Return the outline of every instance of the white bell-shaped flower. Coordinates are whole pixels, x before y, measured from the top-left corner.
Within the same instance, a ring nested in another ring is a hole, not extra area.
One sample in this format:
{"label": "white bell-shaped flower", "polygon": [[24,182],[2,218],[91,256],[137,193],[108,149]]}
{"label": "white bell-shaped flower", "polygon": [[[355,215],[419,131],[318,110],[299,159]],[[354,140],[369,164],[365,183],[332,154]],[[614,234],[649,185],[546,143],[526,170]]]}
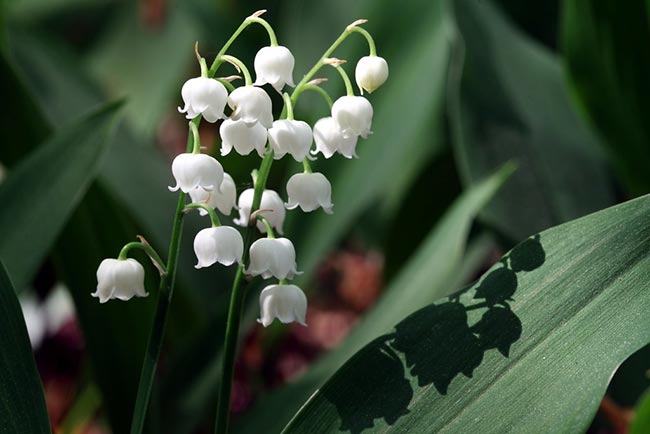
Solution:
{"label": "white bell-shaped flower", "polygon": [[194,240],[194,249],[198,262],[194,267],[198,269],[210,266],[217,262],[227,266],[231,265],[236,262],[241,264],[244,247],[242,236],[235,228],[227,226],[218,226],[204,229],[198,232]]}
{"label": "white bell-shaped flower", "polygon": [[280,279],[291,279],[297,274],[303,274],[297,271],[295,248],[293,244],[289,239],[285,238],[271,239],[273,238],[261,238],[254,242],[250,248],[250,264],[246,274],[254,276],[260,275],[265,279],[273,277]]}
{"label": "white bell-shaped flower", "polygon": [[356,152],[356,148],[358,137],[354,135],[345,138],[338,126],[332,117],[326,117],[318,120],[314,126],[313,131],[314,140],[316,145],[316,150],[310,151],[314,155],[321,152],[325,158],[330,158],[334,153],[338,152],[346,158],[350,158],[357,157]]}
{"label": "white bell-shaped flower", "polygon": [[[231,211],[236,205],[236,187],[234,181],[230,175],[224,172],[224,177],[221,186],[221,191],[207,191],[199,187],[189,192],[192,202],[203,202],[212,208],[217,208],[223,215],[230,215]],[[207,211],[200,207],[198,210],[201,216],[207,215]]]}
{"label": "white bell-shaped flower", "polygon": [[371,93],[383,84],[387,80],[389,73],[388,65],[385,59],[376,55],[374,56],[363,56],[358,62],[355,69],[355,76],[356,82],[362,94],[364,90]]}
{"label": "white bell-shaped flower", "polygon": [[308,154],[313,140],[313,136],[311,128],[305,121],[283,119],[274,121],[272,126],[268,131],[269,142],[275,153],[274,158],[279,159],[288,153],[298,162],[304,160]]}
{"label": "white bell-shaped flower", "polygon": [[344,96],[337,99],[332,106],[332,117],[341,131],[344,137],[359,136],[366,138],[371,132],[371,126],[373,114],[373,109],[371,104],[366,98],[359,96]]}
{"label": "white bell-shaped flower", "polygon": [[224,156],[230,153],[233,147],[238,154],[243,155],[248,155],[251,151],[256,150],[260,157],[263,157],[265,150],[267,139],[267,129],[259,123],[248,125],[242,120],[235,120],[227,119],[220,125],[220,133],[222,141],[221,150],[221,155]]}
{"label": "white bell-shaped flower", "polygon": [[224,176],[224,171],[222,166],[217,160],[210,156],[205,154],[182,153],[175,158],[172,164],[172,173],[177,183],[175,187],[169,187],[169,191],[176,191],[180,188],[185,194],[199,187],[208,191],[219,190]]}
{"label": "white bell-shaped flower", "polygon": [[285,206],[289,209],[294,209],[299,206],[305,212],[310,212],[322,207],[326,213],[332,214],[333,205],[331,201],[331,184],[323,174],[319,173],[299,173],[292,176],[289,180],[287,184],[288,201]]}
{"label": "white bell-shaped flower", "polygon": [[270,97],[263,89],[253,86],[243,86],[233,90],[228,98],[228,104],[233,111],[232,116],[232,120],[243,120],[247,125],[251,126],[258,122],[266,128],[270,128],[273,122],[272,107],[272,103]]}
{"label": "white bell-shaped flower", "polygon": [[186,119],[192,119],[201,114],[206,121],[213,123],[220,119],[224,118],[224,110],[228,96],[226,88],[219,81],[205,77],[198,77],[187,80],[181,89],[181,93],[184,104],[183,108],[178,108],[179,112],[186,113]]}
{"label": "white bell-shaped flower", "polygon": [[123,259],[104,259],[100,264],[97,270],[97,280],[98,282],[96,291],[90,295],[99,298],[100,303],[104,303],[111,299],[128,300],[135,296],[138,297],[145,297],[149,294],[145,292],[144,281],[145,274],[144,269],[140,263],[133,258]]}
{"label": "white bell-shaped flower", "polygon": [[268,46],[260,49],[256,55],[254,61],[254,67],[256,74],[256,80],[254,84],[260,86],[269,82],[279,93],[285,84],[294,86],[293,75],[293,71],[295,60],[289,49],[283,46]]}
{"label": "white bell-shaped flower", "polygon": [[[285,218],[286,212],[283,201],[277,192],[270,190],[265,190],[262,195],[260,206],[260,215],[266,218],[272,228],[276,230],[279,234],[283,234],[283,225]],[[254,189],[247,189],[240,194],[238,201],[239,215],[239,219],[235,219],[234,223],[244,227],[248,226],[250,218],[252,204],[254,196]],[[266,233],[266,228],[262,222],[257,221],[257,227],[262,233]]]}
{"label": "white bell-shaped flower", "polygon": [[276,284],[278,285],[270,285],[264,288],[260,295],[260,317],[257,321],[265,327],[269,326],[275,318],[285,324],[293,322],[306,326],[305,320],[307,307],[307,300],[305,294],[298,286],[294,285]]}

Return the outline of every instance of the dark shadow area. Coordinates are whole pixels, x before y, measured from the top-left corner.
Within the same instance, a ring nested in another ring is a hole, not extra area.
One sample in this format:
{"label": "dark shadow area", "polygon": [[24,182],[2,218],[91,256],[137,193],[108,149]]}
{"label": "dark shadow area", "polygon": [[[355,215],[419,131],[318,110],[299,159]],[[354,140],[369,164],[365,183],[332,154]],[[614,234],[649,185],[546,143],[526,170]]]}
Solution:
{"label": "dark shadow area", "polygon": [[[448,301],[423,307],[396,325],[394,332],[377,338],[358,353],[323,387],[322,393],[336,408],[341,420],[340,431],[356,434],[374,426],[375,420],[383,419],[388,425],[393,425],[400,417],[409,413],[408,408],[414,395],[411,378],[415,379],[419,388],[432,384],[441,395],[446,395],[453,379],[460,374],[471,378],[488,350],[495,349],[505,357],[509,357],[511,346],[521,338],[523,324],[508,303],[514,299],[518,284],[517,273],[532,271],[544,263],[546,256],[537,235],[526,240],[501,259],[500,264],[481,279],[470,297],[463,295],[471,289],[466,289],[450,296]],[[483,310],[481,318],[470,326],[468,319],[468,311]]]}

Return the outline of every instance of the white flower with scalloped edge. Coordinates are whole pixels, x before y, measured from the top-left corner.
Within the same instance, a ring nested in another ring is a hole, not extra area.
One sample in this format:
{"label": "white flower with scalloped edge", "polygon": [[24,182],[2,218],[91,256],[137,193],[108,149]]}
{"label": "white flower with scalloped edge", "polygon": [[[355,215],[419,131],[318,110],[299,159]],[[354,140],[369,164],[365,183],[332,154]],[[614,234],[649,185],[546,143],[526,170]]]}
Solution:
{"label": "white flower with scalloped edge", "polygon": [[219,81],[205,77],[196,77],[185,82],[181,90],[182,98],[184,102],[184,108],[178,107],[179,112],[186,113],[186,119],[193,119],[201,114],[207,122],[213,123],[225,117],[224,110],[227,102],[228,94],[226,88]]}
{"label": "white flower with scalloped edge", "polygon": [[356,148],[358,137],[354,135],[345,138],[338,126],[332,117],[326,117],[318,120],[314,126],[313,131],[314,140],[316,145],[316,149],[311,151],[312,156],[320,152],[326,158],[331,158],[336,151],[347,158],[357,158],[356,152]]}
{"label": "white flower with scalloped edge", "polygon": [[256,150],[259,156],[263,157],[266,148],[267,136],[267,130],[259,123],[255,123],[251,125],[247,125],[243,120],[235,120],[227,119],[220,125],[220,133],[222,141],[221,150],[221,155],[224,156],[230,153],[233,147],[238,154],[245,156]]}
{"label": "white flower with scalloped edge", "polygon": [[288,238],[262,238],[255,241],[250,248],[250,266],[245,272],[252,276],[256,276],[261,275],[264,279],[268,279],[272,277],[279,279],[292,279],[295,275],[303,273],[297,271],[296,257],[294,245]]}
{"label": "white flower with scalloped edge", "polygon": [[307,306],[307,300],[303,291],[296,285],[277,284],[268,286],[263,289],[260,295],[260,317],[257,321],[265,327],[269,326],[276,317],[283,324],[294,322],[307,326],[305,321]]}
{"label": "white flower with scalloped edge", "polygon": [[223,168],[219,162],[211,156],[204,154],[182,153],[177,156],[172,163],[172,172],[177,184],[173,187],[168,187],[170,191],[176,191],[180,188],[185,194],[199,187],[207,191],[219,190],[224,177],[224,172]]}
{"label": "white flower with scalloped edge", "polygon": [[288,153],[299,163],[306,158],[309,153],[313,139],[312,131],[310,127],[305,121],[283,119],[274,121],[272,126],[268,131],[269,142],[275,153],[274,158],[279,159]]}
{"label": "white flower with scalloped edge", "polygon": [[355,69],[355,76],[356,82],[362,94],[364,89],[368,92],[371,93],[383,84],[387,80],[389,73],[388,65],[385,59],[376,55],[374,56],[363,56],[358,62]]}
{"label": "white flower with scalloped edge", "polygon": [[[199,187],[194,189],[189,192],[192,202],[198,203],[200,202],[205,203],[212,208],[217,208],[223,215],[230,215],[231,211],[236,205],[236,187],[234,181],[230,175],[224,172],[224,177],[221,186],[221,191],[207,191]],[[207,211],[203,208],[199,208],[199,213],[203,216],[207,215]]]}
{"label": "white flower with scalloped edge", "polygon": [[[279,234],[283,234],[283,225],[286,214],[283,201],[277,192],[266,189],[262,194],[259,214],[267,219],[272,228],[276,230]],[[234,223],[243,227],[247,227],[249,223],[252,204],[254,196],[254,189],[250,188],[241,193],[238,200],[239,218],[234,220]],[[260,232],[266,233],[266,228],[262,222],[257,221],[257,227]]]}
{"label": "white flower with scalloped edge", "polygon": [[266,128],[270,128],[273,122],[272,107],[271,99],[263,89],[253,86],[241,86],[232,91],[228,98],[228,104],[233,111],[231,118],[234,120],[241,120],[250,126],[258,122]]}
{"label": "white flower with scalloped edge", "polygon": [[334,102],[331,112],[334,120],[342,133],[343,137],[358,136],[365,138],[373,132],[370,131],[373,115],[373,109],[371,104],[366,98],[359,96],[344,96],[339,98]]}
{"label": "white flower with scalloped edge", "polygon": [[289,49],[283,46],[268,46],[260,49],[256,55],[254,61],[254,67],[256,75],[255,85],[261,86],[267,83],[272,85],[279,93],[286,83],[291,86],[295,86],[293,79],[293,71],[295,60]]}
{"label": "white flower with scalloped edge", "polygon": [[144,278],[145,274],[144,269],[140,263],[134,259],[130,258],[122,260],[109,258],[102,261],[97,270],[97,280],[98,282],[96,291],[90,295],[99,298],[100,303],[104,303],[112,299],[117,299],[126,301],[134,297],[145,297],[149,294],[145,291],[144,284]]}
{"label": "white flower with scalloped edge", "polygon": [[198,262],[195,266],[196,269],[208,267],[218,262],[225,266],[229,266],[236,262],[241,265],[244,247],[242,236],[235,228],[228,226],[218,226],[204,229],[198,232],[194,240],[194,249]]}
{"label": "white flower with scalloped edge", "polygon": [[321,173],[300,173],[292,175],[287,184],[288,202],[285,204],[288,209],[294,209],[299,206],[305,212],[310,212],[322,207],[326,214],[333,214],[333,205],[331,201],[331,185],[327,178]]}

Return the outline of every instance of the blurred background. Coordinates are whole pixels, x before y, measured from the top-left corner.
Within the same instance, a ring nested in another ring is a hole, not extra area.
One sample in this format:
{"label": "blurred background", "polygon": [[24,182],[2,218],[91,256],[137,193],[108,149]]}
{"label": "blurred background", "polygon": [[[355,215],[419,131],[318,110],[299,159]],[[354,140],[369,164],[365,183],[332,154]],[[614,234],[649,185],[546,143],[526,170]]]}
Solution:
{"label": "blurred background", "polygon": [[[127,433],[157,290],[157,272],[144,256],[134,253],[147,268],[148,298],[100,305],[93,297],[96,266],[140,233],[165,257],[177,195],[169,193],[171,159],[186,148],[187,122],[177,111],[183,81],[200,73],[193,52],[194,41],[209,62],[244,18],[260,8],[296,59],[295,78],[299,79],[349,23],[362,17],[391,68],[389,81],[369,97],[375,109],[372,137],[359,142],[359,160],[332,159],[314,163],[332,182],[335,214],[289,212],[285,232],[296,244],[301,285],[309,294],[308,327],[274,325],[265,330],[255,323],[260,280],[250,286],[233,394],[234,433],[279,432],[308,396],[363,344],[363,332],[384,315],[391,326],[408,313],[471,282],[518,242],[539,231],[648,192],[650,185],[649,109],[650,45],[647,5],[641,0],[618,2],[482,0],[247,1],[187,0],[4,0],[1,11],[2,100],[0,160],[3,179],[25,172],[32,155],[42,163],[40,188],[22,191],[14,212],[0,215],[0,254],[17,288],[43,384],[51,423],[56,433]],[[186,221],[174,302],[146,430],[153,433],[211,433],[232,269],[193,269],[192,235],[207,224],[196,214]],[[594,433],[626,433],[638,398],[649,385],[650,350],[644,348],[625,363],[615,376],[590,429]],[[494,196],[468,207],[463,194],[512,159],[519,167]],[[406,290],[414,265],[432,267],[431,291],[403,300],[397,312],[381,300],[384,293]],[[241,191],[251,186],[250,171],[260,163],[257,156],[241,156],[218,157]],[[262,27],[251,26],[229,52],[250,65],[257,50],[268,43]],[[312,123],[329,112],[318,95],[306,93],[296,107],[296,117]],[[334,55],[349,60],[348,74],[367,51],[366,41],[354,34]],[[300,166],[286,159],[274,165],[269,185],[284,195],[284,183]],[[218,125],[201,124],[202,143],[218,156]],[[344,87],[336,75],[323,69],[324,87],[333,95],[341,95]],[[124,101],[114,123],[111,102]],[[271,92],[275,107],[281,107],[280,96]],[[225,64],[219,75],[234,74]]]}

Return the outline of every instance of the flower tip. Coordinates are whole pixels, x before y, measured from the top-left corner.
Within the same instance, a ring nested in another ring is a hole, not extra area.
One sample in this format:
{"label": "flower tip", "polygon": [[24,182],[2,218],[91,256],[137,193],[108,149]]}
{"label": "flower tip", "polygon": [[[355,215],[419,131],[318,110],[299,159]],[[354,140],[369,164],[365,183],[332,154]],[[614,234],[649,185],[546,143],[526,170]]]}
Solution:
{"label": "flower tip", "polygon": [[173,187],[169,186],[168,187],[169,191],[174,192],[178,191],[179,187],[180,188],[178,184],[177,185]]}
{"label": "flower tip", "polygon": [[267,10],[266,9],[262,9],[257,11],[252,14],[251,14],[250,18],[256,18],[261,16],[267,12]]}
{"label": "flower tip", "polygon": [[359,25],[367,23],[369,21],[366,19],[357,19],[349,25],[347,27],[348,30]]}

